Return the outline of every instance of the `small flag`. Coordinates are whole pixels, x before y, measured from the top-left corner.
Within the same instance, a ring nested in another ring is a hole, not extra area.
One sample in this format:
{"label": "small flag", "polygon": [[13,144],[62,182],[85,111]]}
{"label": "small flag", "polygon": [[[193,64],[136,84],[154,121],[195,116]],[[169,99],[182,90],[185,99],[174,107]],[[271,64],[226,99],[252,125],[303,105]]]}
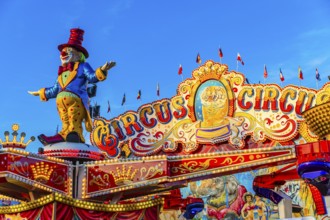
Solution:
{"label": "small flag", "polygon": [[138,91],[137,99],[140,99],[141,97],[141,90]]}
{"label": "small flag", "polygon": [[108,107],[107,112],[108,114],[111,110],[110,106],[110,102],[108,100]]}
{"label": "small flag", "polygon": [[199,53],[197,54],[196,63],[201,64],[202,61],[201,60],[200,54]]}
{"label": "small flag", "polygon": [[181,75],[183,71],[182,65],[180,64],[178,71],[178,75]]}
{"label": "small flag", "polygon": [[320,75],[317,68],[316,69],[316,78],[319,82],[321,80]]}
{"label": "small flag", "polygon": [[301,80],[303,80],[303,73],[299,65],[298,72],[298,78]]}
{"label": "small flag", "polygon": [[126,100],[125,93],[124,94],[121,105],[123,106],[125,104]]}
{"label": "small flag", "polygon": [[265,64],[264,67],[264,78],[267,78],[268,76],[268,74],[267,69]]}
{"label": "small flag", "polygon": [[160,91],[159,82],[157,85],[157,96],[160,96]]}
{"label": "small flag", "polygon": [[241,54],[237,53],[237,61],[241,61],[242,60],[240,55]]}
{"label": "small flag", "polygon": [[280,80],[283,82],[285,79],[282,73],[281,68],[280,69]]}
{"label": "small flag", "polygon": [[219,57],[222,58],[223,58],[223,53],[220,47],[219,50]]}
{"label": "small flag", "polygon": [[244,62],[241,57],[239,53],[237,53],[237,61],[240,61],[241,64],[244,65]]}

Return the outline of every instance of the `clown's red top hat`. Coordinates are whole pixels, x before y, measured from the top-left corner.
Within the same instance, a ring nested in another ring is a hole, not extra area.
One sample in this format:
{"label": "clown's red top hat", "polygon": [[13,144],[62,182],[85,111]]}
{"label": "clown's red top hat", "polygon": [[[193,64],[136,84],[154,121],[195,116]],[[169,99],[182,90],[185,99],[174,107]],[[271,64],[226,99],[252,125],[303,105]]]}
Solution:
{"label": "clown's red top hat", "polygon": [[62,51],[63,48],[68,47],[72,47],[83,53],[86,58],[88,58],[89,55],[88,52],[82,45],[84,30],[78,28],[74,28],[70,30],[70,37],[68,43],[59,45],[58,47],[59,51]]}

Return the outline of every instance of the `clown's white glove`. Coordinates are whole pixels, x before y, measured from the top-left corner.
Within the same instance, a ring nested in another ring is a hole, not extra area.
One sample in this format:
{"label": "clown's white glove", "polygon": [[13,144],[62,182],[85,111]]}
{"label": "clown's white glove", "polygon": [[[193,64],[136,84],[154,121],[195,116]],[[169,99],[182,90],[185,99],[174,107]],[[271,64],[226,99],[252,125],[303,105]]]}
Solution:
{"label": "clown's white glove", "polygon": [[28,91],[28,93],[35,96],[39,96],[39,94],[40,96],[39,91]]}
{"label": "clown's white glove", "polygon": [[106,62],[101,68],[102,71],[106,72],[107,71],[116,65],[116,62],[110,61],[111,62]]}

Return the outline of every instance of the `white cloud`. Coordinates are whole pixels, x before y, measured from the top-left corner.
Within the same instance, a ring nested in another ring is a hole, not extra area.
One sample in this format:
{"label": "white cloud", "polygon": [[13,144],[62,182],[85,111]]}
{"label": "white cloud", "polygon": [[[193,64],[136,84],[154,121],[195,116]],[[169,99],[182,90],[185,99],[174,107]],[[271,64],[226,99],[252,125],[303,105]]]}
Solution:
{"label": "white cloud", "polygon": [[311,60],[307,63],[305,63],[309,66],[314,67],[320,66],[326,63],[326,60],[327,62],[329,57],[327,56],[323,56],[321,57],[316,57]]}
{"label": "white cloud", "polygon": [[113,16],[120,16],[121,12],[130,8],[131,8],[133,0],[119,0],[115,1],[112,1],[111,4],[112,4],[111,7],[108,8],[107,13]]}
{"label": "white cloud", "polygon": [[319,29],[314,29],[303,33],[298,37],[303,38],[314,38],[314,39],[316,38],[325,37],[330,35],[330,28],[321,28]]}

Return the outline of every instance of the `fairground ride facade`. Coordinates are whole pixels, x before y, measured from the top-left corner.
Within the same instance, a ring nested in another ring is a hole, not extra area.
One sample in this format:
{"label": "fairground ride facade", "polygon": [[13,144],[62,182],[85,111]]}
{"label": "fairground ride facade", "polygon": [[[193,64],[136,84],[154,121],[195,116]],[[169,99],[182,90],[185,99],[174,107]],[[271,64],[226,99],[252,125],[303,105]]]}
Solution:
{"label": "fairground ride facade", "polygon": [[128,111],[110,120],[100,117],[94,119],[90,138],[92,145],[80,143],[63,142],[47,145],[37,154],[25,151],[24,135],[18,140],[18,125],[13,126],[13,137],[11,141],[9,132],[5,132],[5,139],[1,141],[0,192],[3,196],[4,205],[0,209],[0,219],[176,219],[180,218],[193,219],[209,218],[218,219],[271,219],[310,216],[320,219],[327,219],[327,197],[329,193],[330,164],[329,120],[330,114],[330,83],[326,84],[319,90],[290,85],[283,88],[276,84],[247,84],[243,74],[235,71],[228,71],[229,66],[211,61],[207,61],[192,72],[192,77],[183,81],[178,87],[176,95],[169,99],[163,99],[143,105],[136,111]]}

